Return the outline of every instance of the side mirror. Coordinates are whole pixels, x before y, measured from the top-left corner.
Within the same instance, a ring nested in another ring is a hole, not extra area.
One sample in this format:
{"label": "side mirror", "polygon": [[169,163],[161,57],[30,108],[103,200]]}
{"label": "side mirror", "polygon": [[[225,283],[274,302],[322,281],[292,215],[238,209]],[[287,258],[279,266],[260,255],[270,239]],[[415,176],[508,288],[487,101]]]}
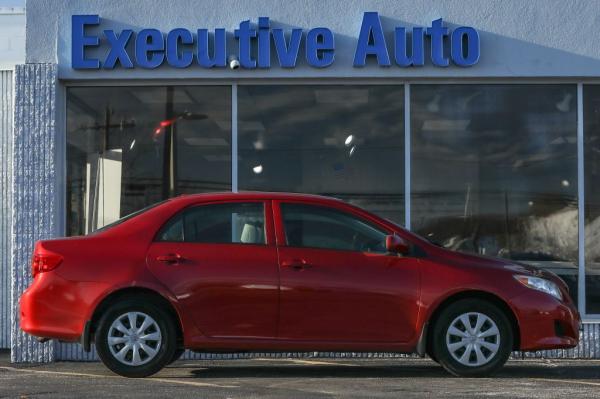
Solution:
{"label": "side mirror", "polygon": [[391,253],[403,255],[409,254],[410,250],[408,243],[400,237],[396,235],[387,235],[385,240],[386,250]]}

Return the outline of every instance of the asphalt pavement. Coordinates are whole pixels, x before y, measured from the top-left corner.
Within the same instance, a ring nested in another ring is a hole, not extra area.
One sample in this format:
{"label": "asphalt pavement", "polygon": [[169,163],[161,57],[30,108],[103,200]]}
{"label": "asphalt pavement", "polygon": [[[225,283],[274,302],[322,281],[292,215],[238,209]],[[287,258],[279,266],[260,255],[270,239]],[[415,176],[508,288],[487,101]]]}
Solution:
{"label": "asphalt pavement", "polygon": [[510,360],[503,370],[493,378],[468,379],[452,377],[433,361],[426,359],[407,358],[381,359],[279,359],[271,358],[257,359],[202,361],[179,361],[154,376],[143,379],[127,379],[114,375],[100,363],[60,362],[49,364],[10,364],[8,353],[2,352],[0,356],[0,398],[49,398],[59,397],[88,398],[245,398],[409,398],[432,397],[459,398],[600,398],[600,360]]}

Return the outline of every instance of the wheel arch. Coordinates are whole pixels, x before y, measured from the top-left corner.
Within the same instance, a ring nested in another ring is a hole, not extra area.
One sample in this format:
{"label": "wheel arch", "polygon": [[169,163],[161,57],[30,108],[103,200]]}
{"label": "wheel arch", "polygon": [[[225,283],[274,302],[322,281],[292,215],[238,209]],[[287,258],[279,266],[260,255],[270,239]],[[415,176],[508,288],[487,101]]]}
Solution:
{"label": "wheel arch", "polygon": [[502,310],[507,317],[511,325],[511,329],[513,333],[513,350],[519,350],[520,346],[520,327],[516,316],[509,304],[497,295],[486,291],[478,290],[465,290],[453,294],[447,297],[439,303],[435,307],[426,321],[424,325],[421,337],[424,338],[425,353],[431,353],[433,339],[432,334],[429,334],[442,311],[452,304],[463,299],[471,299],[475,298],[490,302]]}
{"label": "wheel arch", "polygon": [[135,287],[126,287],[114,291],[105,296],[98,304],[95,308],[89,321],[89,328],[83,333],[88,335],[82,338],[81,342],[88,342],[88,348],[83,348],[89,351],[89,343],[94,342],[95,338],[94,335],[99,321],[104,313],[113,304],[126,298],[134,298],[138,299],[143,298],[144,301],[149,301],[163,308],[171,317],[177,332],[177,338],[178,346],[183,346],[183,341],[184,337],[183,332],[182,321],[176,308],[171,301],[159,292],[150,288],[137,286]]}

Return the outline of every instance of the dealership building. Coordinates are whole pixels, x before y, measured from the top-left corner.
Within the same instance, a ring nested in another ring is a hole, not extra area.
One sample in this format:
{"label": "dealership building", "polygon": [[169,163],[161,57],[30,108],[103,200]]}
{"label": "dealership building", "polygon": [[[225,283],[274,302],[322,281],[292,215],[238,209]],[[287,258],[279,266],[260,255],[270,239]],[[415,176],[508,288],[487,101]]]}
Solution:
{"label": "dealership building", "polygon": [[167,198],[187,193],[248,190],[306,192],[338,197],[391,220],[439,244],[452,249],[514,260],[552,270],[565,280],[584,320],[581,343],[576,349],[541,352],[522,356],[600,358],[600,45],[600,6],[590,1],[393,0],[305,0],[207,1],[27,0],[24,59],[2,66],[0,92],[0,347],[10,347],[13,361],[92,360],[96,354],[83,352],[79,345],[54,342],[40,343],[19,331],[18,298],[31,281],[30,258],[36,239],[87,234],[130,213]]}

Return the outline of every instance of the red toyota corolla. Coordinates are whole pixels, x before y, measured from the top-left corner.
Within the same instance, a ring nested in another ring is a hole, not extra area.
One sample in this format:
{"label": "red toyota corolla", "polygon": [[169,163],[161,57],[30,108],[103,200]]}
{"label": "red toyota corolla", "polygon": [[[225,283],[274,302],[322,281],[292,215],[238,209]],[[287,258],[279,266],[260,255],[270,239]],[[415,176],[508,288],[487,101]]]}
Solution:
{"label": "red toyota corolla", "polygon": [[32,271],[35,281],[21,297],[21,329],[37,337],[80,342],[87,351],[93,342],[105,366],[122,376],[139,377],[151,375],[179,357],[185,349],[203,352],[284,351],[374,351],[428,354],[450,372],[460,376],[483,376],[500,369],[513,349],[526,351],[572,347],[578,344],[580,318],[563,281],[550,272],[502,260],[464,254],[440,248],[388,221],[339,200],[309,195],[274,193],[220,193],[177,197],[131,215],[88,236],[39,241],[34,249]]}

